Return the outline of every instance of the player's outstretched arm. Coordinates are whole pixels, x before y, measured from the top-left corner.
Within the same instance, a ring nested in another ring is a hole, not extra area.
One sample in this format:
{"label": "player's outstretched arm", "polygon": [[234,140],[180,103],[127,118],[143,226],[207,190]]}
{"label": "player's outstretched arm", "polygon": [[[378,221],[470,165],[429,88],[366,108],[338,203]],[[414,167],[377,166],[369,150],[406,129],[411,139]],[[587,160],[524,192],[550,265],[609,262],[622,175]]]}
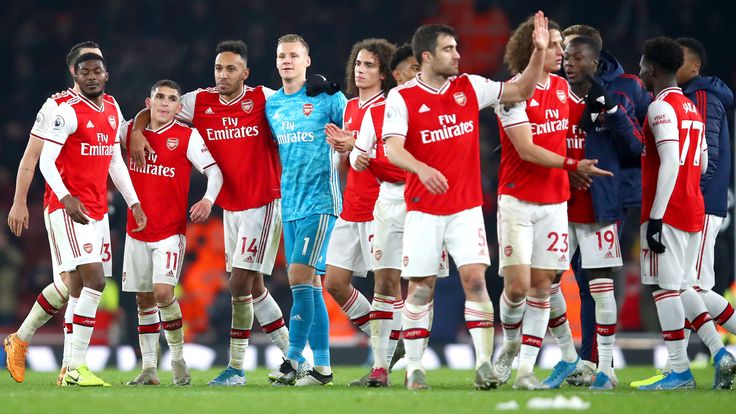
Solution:
{"label": "player's outstretched arm", "polygon": [[431,194],[439,195],[446,193],[449,189],[449,184],[447,178],[438,170],[418,160],[404,148],[405,138],[400,136],[392,136],[390,135],[384,138],[386,145],[387,155],[390,162],[400,168],[417,175],[423,184]]}
{"label": "player's outstretched arm", "polygon": [[545,167],[552,168],[560,168],[589,176],[614,176],[611,172],[597,168],[596,165],[599,161],[584,159],[579,161],[574,159],[564,157],[535,144],[534,144],[530,123],[524,123],[505,129],[505,130],[514,147],[522,160]]}
{"label": "player's outstretched arm", "polygon": [[534,50],[526,68],[515,82],[507,82],[504,87],[501,97],[501,102],[519,102],[531,98],[543,71],[545,51],[549,45],[549,39],[548,20],[542,11],[538,11],[535,15],[534,22],[534,31],[532,37],[534,45]]}
{"label": "player's outstretched arm", "polygon": [[150,109],[147,108],[142,110],[136,115],[133,123],[128,151],[131,159],[137,168],[143,168],[145,165],[145,151],[154,152],[152,148],[143,134],[143,131],[150,122],[151,117],[150,113]]}
{"label": "player's outstretched arm", "polygon": [[27,195],[34,176],[36,166],[39,160],[43,145],[43,141],[32,136],[30,136],[22,158],[19,165],[16,178],[16,185],[13,203],[8,215],[8,225],[11,231],[15,236],[20,237],[22,233],[23,229],[28,229],[29,221],[29,214],[27,206]]}

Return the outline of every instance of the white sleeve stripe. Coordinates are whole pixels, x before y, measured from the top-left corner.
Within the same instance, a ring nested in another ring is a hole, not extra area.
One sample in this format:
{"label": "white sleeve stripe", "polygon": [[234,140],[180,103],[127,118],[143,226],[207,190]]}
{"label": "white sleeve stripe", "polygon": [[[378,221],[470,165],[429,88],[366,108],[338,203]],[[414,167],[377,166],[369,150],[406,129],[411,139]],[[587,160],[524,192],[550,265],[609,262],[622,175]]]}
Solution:
{"label": "white sleeve stripe", "polygon": [[218,164],[216,162],[212,162],[214,163],[208,164],[208,165],[203,167],[202,170],[205,170],[214,166]]}
{"label": "white sleeve stripe", "polygon": [[62,146],[65,144],[54,140],[42,137],[37,137],[44,141],[46,141]]}
{"label": "white sleeve stripe", "polygon": [[522,122],[518,122],[503,126],[504,129],[508,129],[527,124],[531,123],[528,121],[520,121]]}

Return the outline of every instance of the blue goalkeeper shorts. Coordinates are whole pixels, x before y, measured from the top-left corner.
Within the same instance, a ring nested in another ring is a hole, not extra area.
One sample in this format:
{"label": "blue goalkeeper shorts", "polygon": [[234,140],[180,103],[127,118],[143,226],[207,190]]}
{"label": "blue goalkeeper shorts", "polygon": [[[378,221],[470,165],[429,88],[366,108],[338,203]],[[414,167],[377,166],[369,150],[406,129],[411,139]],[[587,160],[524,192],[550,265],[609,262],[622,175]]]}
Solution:
{"label": "blue goalkeeper shorts", "polygon": [[336,220],[336,216],[325,214],[314,214],[301,219],[283,222],[284,243],[286,260],[289,265],[296,263],[307,265],[316,269],[316,274],[324,274],[325,270],[325,263],[328,243]]}

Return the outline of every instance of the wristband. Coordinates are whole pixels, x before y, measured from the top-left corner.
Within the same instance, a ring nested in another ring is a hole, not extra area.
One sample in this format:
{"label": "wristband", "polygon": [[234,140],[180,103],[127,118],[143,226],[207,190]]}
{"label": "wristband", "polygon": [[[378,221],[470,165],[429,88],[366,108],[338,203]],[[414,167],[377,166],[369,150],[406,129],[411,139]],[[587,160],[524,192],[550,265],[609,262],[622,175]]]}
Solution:
{"label": "wristband", "polygon": [[573,172],[577,171],[579,161],[575,159],[567,157],[566,157],[563,163],[563,169],[569,171],[573,171]]}

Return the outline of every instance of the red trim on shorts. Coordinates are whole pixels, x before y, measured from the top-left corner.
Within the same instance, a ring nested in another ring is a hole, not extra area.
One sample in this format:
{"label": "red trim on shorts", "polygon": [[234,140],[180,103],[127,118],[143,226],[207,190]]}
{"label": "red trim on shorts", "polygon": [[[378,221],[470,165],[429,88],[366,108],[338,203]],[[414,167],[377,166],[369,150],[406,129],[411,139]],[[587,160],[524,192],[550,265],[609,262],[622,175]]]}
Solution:
{"label": "red trim on shorts", "polygon": [[262,229],[259,240],[259,244],[255,259],[255,263],[261,264],[264,253],[264,249],[267,241],[268,233],[270,228],[272,215],[273,211],[273,206],[274,200],[272,202],[266,205],[266,209],[264,217],[264,221],[262,224]]}
{"label": "red trim on shorts", "polygon": [[706,214],[705,222],[705,226],[702,232],[701,237],[701,243],[698,260],[696,265],[697,273],[697,280],[700,280],[702,265],[703,258],[704,256],[707,236],[709,225],[709,221]]}
{"label": "red trim on shorts", "polygon": [[76,258],[81,256],[77,239],[74,227],[74,223],[63,209],[62,212],[65,224],[67,235],[72,252],[74,258]]}

